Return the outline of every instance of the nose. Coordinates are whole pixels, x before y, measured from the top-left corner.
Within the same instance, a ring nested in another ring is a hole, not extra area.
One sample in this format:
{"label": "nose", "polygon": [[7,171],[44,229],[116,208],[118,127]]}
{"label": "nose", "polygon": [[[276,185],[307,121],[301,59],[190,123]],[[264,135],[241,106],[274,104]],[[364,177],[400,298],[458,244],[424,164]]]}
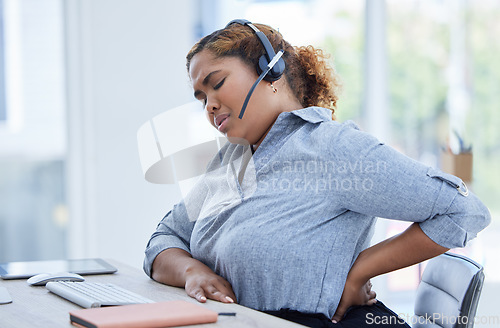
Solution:
{"label": "nose", "polygon": [[208,97],[207,100],[205,107],[207,111],[208,114],[214,114],[220,107],[220,103],[213,97]]}

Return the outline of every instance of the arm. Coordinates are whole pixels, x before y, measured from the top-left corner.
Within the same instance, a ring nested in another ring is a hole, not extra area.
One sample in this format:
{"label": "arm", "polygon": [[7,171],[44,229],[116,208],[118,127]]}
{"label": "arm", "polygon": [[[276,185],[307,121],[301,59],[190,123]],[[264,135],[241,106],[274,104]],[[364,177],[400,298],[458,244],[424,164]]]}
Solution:
{"label": "arm", "polygon": [[473,193],[465,194],[462,179],[427,166],[404,155],[367,134],[355,129],[344,129],[338,137],[340,141],[330,155],[335,161],[348,164],[348,169],[337,175],[337,179],[358,182],[358,186],[341,190],[332,196],[347,210],[375,217],[414,222],[418,222],[423,232],[436,243],[447,248],[463,247],[491,222],[488,209]]}
{"label": "arm", "polygon": [[[372,277],[415,264],[438,255],[451,248],[464,246],[490,223],[489,211],[475,195],[463,193],[462,181],[456,177],[426,166],[405,156],[368,135],[355,129],[344,129],[338,139],[349,142],[339,142],[335,153],[343,155],[336,160],[346,162],[358,170],[347,171],[343,178],[365,182],[362,188],[347,190],[337,195],[347,210],[367,215],[385,218],[417,222],[401,234],[367,249],[359,254],[347,276],[344,291],[334,319],[339,320],[350,305],[374,304],[374,292],[368,294],[363,286]],[[364,164],[363,168],[355,165]]]}
{"label": "arm", "polygon": [[214,273],[211,269],[201,262],[193,258],[189,253],[184,250],[176,248],[171,248],[161,252],[154,261],[152,267],[152,278],[157,281],[166,284],[178,287],[184,287],[188,295],[196,299],[200,302],[206,302],[207,298],[226,303],[233,303],[236,298],[229,283],[224,279]]}
{"label": "arm", "polygon": [[351,305],[372,304],[376,301],[374,298],[369,301],[366,297],[363,288],[370,278],[416,264],[446,252],[448,248],[443,247],[433,241],[425,234],[417,223],[415,223],[402,233],[379,243],[366,249],[360,253],[353,265],[348,275],[341,300],[333,319],[337,321],[341,320],[344,314]]}
{"label": "arm", "polygon": [[224,279],[214,273],[211,269],[201,262],[193,258],[190,253],[190,238],[194,225],[194,221],[189,220],[184,202],[176,205],[161,221],[149,241],[145,251],[144,270],[150,277],[159,282],[178,287],[184,287],[188,295],[196,299],[201,302],[205,302],[207,298],[227,303],[232,303],[236,298],[229,283]]}

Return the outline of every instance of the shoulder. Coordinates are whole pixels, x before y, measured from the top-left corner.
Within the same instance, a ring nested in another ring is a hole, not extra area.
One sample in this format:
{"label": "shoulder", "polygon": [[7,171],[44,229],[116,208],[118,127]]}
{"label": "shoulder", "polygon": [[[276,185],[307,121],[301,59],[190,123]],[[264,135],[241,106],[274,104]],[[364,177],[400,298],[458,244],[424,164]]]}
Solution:
{"label": "shoulder", "polygon": [[293,119],[302,121],[307,126],[311,126],[311,133],[317,134],[323,138],[347,139],[354,138],[356,141],[364,138],[373,138],[367,133],[363,132],[355,122],[351,120],[348,120],[344,122],[333,121],[331,116],[332,114],[330,109],[319,107],[309,107],[306,108],[289,112],[289,116]]}
{"label": "shoulder", "polygon": [[330,109],[318,107],[310,107],[303,109],[290,112],[294,119],[302,121],[302,128],[296,136],[299,143],[307,143],[306,148],[313,149],[328,156],[361,156],[367,151],[372,148],[382,144],[379,140],[370,134],[361,130],[359,126],[353,121],[349,120],[344,122],[332,121]]}
{"label": "shoulder", "polygon": [[340,133],[352,131],[360,131],[358,125],[354,122],[350,120],[343,122],[339,122],[332,119],[332,114],[331,110],[326,108],[320,107],[309,107],[301,109],[292,111],[287,113],[288,117],[284,117],[284,119],[288,118],[293,120],[301,120],[306,124],[313,125],[325,132],[332,133]]}

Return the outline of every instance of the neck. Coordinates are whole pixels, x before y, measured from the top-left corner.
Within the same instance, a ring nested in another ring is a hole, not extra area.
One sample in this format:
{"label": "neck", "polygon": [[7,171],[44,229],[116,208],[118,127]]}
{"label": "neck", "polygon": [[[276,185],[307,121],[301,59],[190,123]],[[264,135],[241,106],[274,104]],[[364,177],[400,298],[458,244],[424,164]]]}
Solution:
{"label": "neck", "polygon": [[280,114],[284,112],[289,112],[303,108],[303,107],[297,100],[297,103],[292,106],[282,110],[279,112],[274,121],[265,132],[261,139],[257,141],[258,142],[253,145],[251,145],[252,152],[254,153],[260,145],[267,135],[273,126],[276,120],[279,115]]}
{"label": "neck", "polygon": [[273,97],[274,101],[268,105],[271,107],[276,114],[274,121],[265,132],[261,139],[257,141],[254,145],[251,145],[253,153],[255,152],[267,135],[279,115],[284,112],[290,112],[294,110],[305,108],[291,91],[286,84],[281,87],[281,91],[277,93],[277,96]]}

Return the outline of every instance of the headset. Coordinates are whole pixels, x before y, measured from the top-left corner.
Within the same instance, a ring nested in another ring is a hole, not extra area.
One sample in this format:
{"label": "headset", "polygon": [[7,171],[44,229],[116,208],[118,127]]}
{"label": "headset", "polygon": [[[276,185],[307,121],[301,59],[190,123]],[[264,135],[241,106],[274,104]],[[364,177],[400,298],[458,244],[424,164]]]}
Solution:
{"label": "headset", "polygon": [[270,82],[273,82],[279,80],[283,74],[285,69],[285,63],[282,57],[284,50],[279,50],[276,54],[270,42],[263,32],[262,32],[254,25],[250,21],[243,19],[235,19],[228,23],[225,28],[226,28],[235,23],[248,26],[253,30],[263,46],[265,50],[265,54],[260,57],[259,60],[257,70],[259,77],[253,85],[247,95],[238,118],[242,119],[249,100],[256,86],[263,80]]}

